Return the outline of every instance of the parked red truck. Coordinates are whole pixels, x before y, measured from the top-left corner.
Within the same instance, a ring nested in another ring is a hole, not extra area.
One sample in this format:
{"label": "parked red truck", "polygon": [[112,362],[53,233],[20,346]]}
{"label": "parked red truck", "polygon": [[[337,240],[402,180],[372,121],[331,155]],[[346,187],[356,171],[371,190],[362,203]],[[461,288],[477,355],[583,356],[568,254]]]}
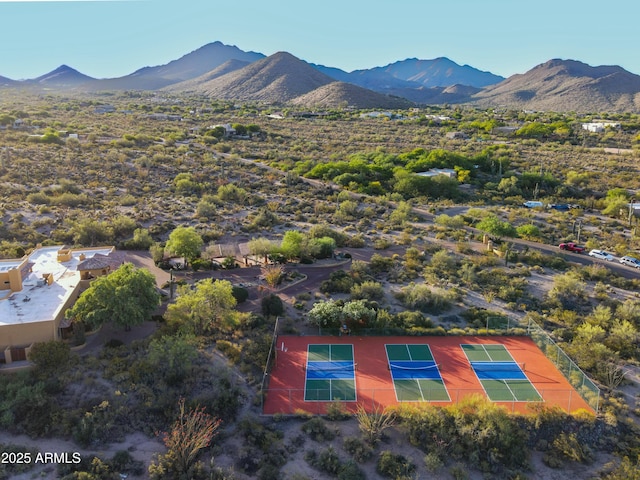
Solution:
{"label": "parked red truck", "polygon": [[570,251],[576,253],[584,253],[586,249],[582,246],[576,244],[572,242],[568,242],[566,243],[561,243],[559,246],[560,249]]}

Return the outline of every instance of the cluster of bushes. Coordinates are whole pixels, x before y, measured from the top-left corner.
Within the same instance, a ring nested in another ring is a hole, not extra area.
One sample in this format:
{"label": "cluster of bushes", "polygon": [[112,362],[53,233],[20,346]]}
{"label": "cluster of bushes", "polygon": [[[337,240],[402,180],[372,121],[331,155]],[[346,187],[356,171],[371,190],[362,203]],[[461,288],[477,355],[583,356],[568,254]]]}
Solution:
{"label": "cluster of bushes", "polygon": [[[418,408],[402,406],[397,412],[399,420],[406,430],[410,442],[428,455],[430,464],[435,466],[452,461],[463,461],[487,474],[512,477],[529,469],[529,448],[535,446],[544,451],[553,451],[553,444],[558,447],[560,460],[590,461],[587,453],[598,440],[598,427],[593,416],[573,417],[558,410],[542,411],[537,415],[522,417],[512,415],[502,408],[480,397],[471,397],[449,407],[432,407]],[[567,437],[566,428],[567,422],[571,423],[582,435]],[[585,453],[579,456],[577,452]]]}
{"label": "cluster of bushes", "polygon": [[58,477],[64,480],[73,480],[81,478],[85,480],[118,480],[123,478],[123,475],[135,475],[139,476],[144,474],[144,467],[143,462],[134,459],[128,451],[121,450],[115,453],[111,459],[104,460],[94,456],[82,456],[79,463],[60,463],[57,468]]}

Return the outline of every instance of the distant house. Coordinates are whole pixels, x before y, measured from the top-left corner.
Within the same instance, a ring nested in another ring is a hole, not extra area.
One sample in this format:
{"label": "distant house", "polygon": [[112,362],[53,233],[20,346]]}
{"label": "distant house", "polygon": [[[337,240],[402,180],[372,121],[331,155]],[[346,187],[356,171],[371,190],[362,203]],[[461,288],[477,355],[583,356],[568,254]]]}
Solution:
{"label": "distant house", "polygon": [[450,121],[451,117],[439,115],[435,115],[430,114],[426,115],[425,114],[425,119],[427,119],[439,124],[443,122]]}
{"label": "distant house", "polygon": [[392,118],[393,114],[390,112],[385,112],[373,111],[375,112],[370,112],[362,113],[359,118],[377,118],[381,117]]}
{"label": "distant house", "polygon": [[591,122],[587,123],[583,123],[582,126],[583,129],[593,133],[600,133],[604,131],[608,127],[617,129],[621,127],[621,124],[616,122]]}
{"label": "distant house", "polygon": [[98,114],[112,113],[116,111],[116,108],[112,105],[107,105],[102,105],[96,106],[94,112]]}
{"label": "distant house", "polygon": [[500,127],[495,127],[492,129],[492,133],[498,135],[513,135],[519,129],[518,127],[510,126],[498,126]]}
{"label": "distant house", "polygon": [[159,120],[178,121],[182,121],[182,117],[180,115],[164,114],[159,113],[155,113],[154,114],[150,114],[147,118],[154,120]]}
{"label": "distant house", "polygon": [[447,168],[440,169],[436,168],[423,172],[419,172],[415,175],[426,177],[432,177],[442,175],[446,176],[450,178],[457,178],[457,172],[453,169],[445,169]]}
{"label": "distant house", "polygon": [[447,139],[454,139],[467,140],[470,138],[469,137],[466,133],[458,131],[454,131],[452,132],[447,132],[445,136],[446,136]]}
{"label": "distant house", "polygon": [[235,135],[236,135],[236,130],[231,125],[227,123],[228,124],[223,124],[213,125],[208,128],[212,130],[216,128],[221,127],[224,129],[224,137],[231,137]]}

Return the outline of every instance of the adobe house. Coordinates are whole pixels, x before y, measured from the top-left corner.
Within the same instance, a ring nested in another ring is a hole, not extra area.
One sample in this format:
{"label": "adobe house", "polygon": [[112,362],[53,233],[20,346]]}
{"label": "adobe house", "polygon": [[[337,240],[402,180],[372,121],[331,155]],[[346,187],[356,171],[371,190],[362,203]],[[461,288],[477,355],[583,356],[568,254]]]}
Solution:
{"label": "adobe house", "polygon": [[38,247],[30,254],[18,259],[0,260],[0,365],[26,359],[33,343],[62,339],[64,330],[70,329],[71,325],[65,317],[65,311],[73,305],[82,291],[88,287],[90,279],[110,273],[115,255],[115,247],[72,249],[65,246]]}

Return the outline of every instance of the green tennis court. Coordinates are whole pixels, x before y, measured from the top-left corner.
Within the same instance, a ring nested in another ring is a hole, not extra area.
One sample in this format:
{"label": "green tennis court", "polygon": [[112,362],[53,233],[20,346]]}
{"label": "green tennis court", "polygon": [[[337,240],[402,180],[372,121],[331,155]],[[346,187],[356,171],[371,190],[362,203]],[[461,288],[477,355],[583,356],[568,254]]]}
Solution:
{"label": "green tennis court", "polygon": [[308,361],[353,361],[353,346],[341,344],[337,345],[325,344],[310,344],[308,347]]}
{"label": "green tennis court", "polygon": [[488,397],[493,401],[540,401],[543,399],[529,380],[481,380],[481,383],[486,392]]}
{"label": "green tennis court", "polygon": [[353,349],[353,345],[309,344],[307,351],[307,358],[304,401],[356,401],[355,368]]}
{"label": "green tennis court", "polygon": [[425,344],[387,344],[385,346],[388,360],[397,400],[402,402],[421,401],[451,401],[429,346]]}
{"label": "green tennis court", "polygon": [[489,362],[494,361],[496,362],[501,361],[513,361],[513,358],[504,345],[500,344],[462,344],[461,346],[468,359],[472,362],[477,361],[485,361]]}

